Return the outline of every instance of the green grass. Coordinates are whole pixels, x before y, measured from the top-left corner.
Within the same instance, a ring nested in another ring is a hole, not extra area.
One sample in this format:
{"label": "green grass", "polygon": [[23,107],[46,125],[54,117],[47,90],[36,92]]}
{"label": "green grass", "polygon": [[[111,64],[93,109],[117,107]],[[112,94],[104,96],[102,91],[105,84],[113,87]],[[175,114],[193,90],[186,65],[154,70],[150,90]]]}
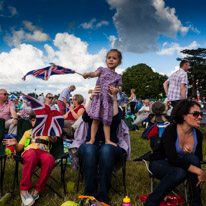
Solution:
{"label": "green grass", "polygon": [[[143,205],[141,201],[137,200],[136,201],[136,197],[141,195],[150,193],[150,180],[148,174],[144,165],[142,162],[137,162],[131,161],[134,159],[140,156],[149,150],[149,141],[145,140],[140,137],[143,131],[143,127],[138,131],[134,131],[130,132],[131,144],[132,148],[131,159],[132,160],[127,162],[126,168],[126,172],[127,194],[131,199],[132,205],[138,206]],[[79,193],[76,193],[77,171],[74,171],[72,167],[68,167],[66,171],[66,182],[75,182],[75,187],[73,191],[66,194],[63,200],[56,195],[48,188],[48,190],[41,193],[40,198],[35,205],[40,206],[59,206],[63,203],[68,200],[72,200],[78,202],[78,195],[84,194],[83,193],[84,182],[80,182],[80,186]],[[121,170],[117,172],[116,177],[112,179],[112,187],[121,192],[122,194],[118,194],[111,189],[110,194],[112,201],[112,206],[122,206],[123,192],[122,176],[122,172]],[[8,159],[6,163],[6,172],[4,180],[4,193],[8,192],[12,190],[14,168],[15,164],[13,159]],[[10,201],[7,205],[11,205],[17,206],[21,205],[21,201],[19,193],[19,184],[17,189],[16,187],[14,199]],[[49,184],[54,185],[55,189],[63,195],[63,189],[61,184],[56,185],[50,178]],[[203,187],[202,194],[203,205],[206,205],[206,183]],[[53,176],[60,178],[60,167],[56,167],[52,172]],[[204,140],[203,145],[204,147],[203,152],[204,156],[204,160],[206,160],[206,136],[204,136]],[[19,173],[21,179],[22,166],[20,166]],[[32,181],[35,182],[36,178],[33,177]],[[203,131],[205,135],[205,128]],[[206,166],[204,166],[204,171],[206,168]]]}

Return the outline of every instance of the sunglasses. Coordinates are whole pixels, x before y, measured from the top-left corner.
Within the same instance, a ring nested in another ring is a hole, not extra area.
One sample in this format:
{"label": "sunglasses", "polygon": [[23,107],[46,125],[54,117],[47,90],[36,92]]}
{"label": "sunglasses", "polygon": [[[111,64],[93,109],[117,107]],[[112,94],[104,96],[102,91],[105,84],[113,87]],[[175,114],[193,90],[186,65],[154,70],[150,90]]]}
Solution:
{"label": "sunglasses", "polygon": [[53,97],[46,97],[49,99],[53,99]]}
{"label": "sunglasses", "polygon": [[77,99],[72,99],[75,100]]}
{"label": "sunglasses", "polygon": [[200,114],[201,118],[203,116],[203,112],[193,111],[195,112],[189,113],[187,114],[192,114],[193,116],[197,118],[197,116],[198,118]]}
{"label": "sunglasses", "polygon": [[7,93],[0,93],[3,94],[5,96],[10,95]]}

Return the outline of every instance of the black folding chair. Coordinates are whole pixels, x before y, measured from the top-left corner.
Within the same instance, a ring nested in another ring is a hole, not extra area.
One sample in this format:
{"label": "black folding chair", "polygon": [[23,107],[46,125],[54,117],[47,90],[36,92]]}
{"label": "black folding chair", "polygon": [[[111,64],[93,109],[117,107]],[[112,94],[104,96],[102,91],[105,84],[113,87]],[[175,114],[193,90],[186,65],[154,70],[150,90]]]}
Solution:
{"label": "black folding chair", "polygon": [[3,138],[4,140],[5,134],[5,121],[4,119],[0,119],[0,182],[1,192],[1,196],[3,196],[3,183],[5,170],[6,160],[5,147],[2,143]]}
{"label": "black folding chair", "polygon": [[[63,138],[64,137],[58,137],[57,140],[57,142],[53,143],[52,144],[51,148],[50,153],[54,156],[55,160],[60,160],[61,168],[61,183],[63,184],[64,190],[65,195],[66,193],[65,174],[65,173],[67,162],[68,153],[64,153]],[[17,141],[19,142],[23,135],[26,130],[31,129],[31,125],[29,121],[27,120],[21,119],[18,124],[17,133]],[[13,189],[13,195],[15,191],[15,185],[18,185],[19,183],[18,177],[19,163],[23,164],[23,160],[21,156],[21,153],[19,154],[14,155],[13,159],[16,161],[14,174]],[[63,198],[61,194],[50,185],[47,182],[47,186],[55,193],[61,198]],[[37,172],[40,168],[40,165],[38,166],[34,172],[34,175],[38,178],[39,176]],[[59,184],[57,180],[51,175],[50,174],[50,178],[56,182],[58,184]],[[56,162],[56,166],[60,163]]]}
{"label": "black folding chair", "polygon": [[[133,160],[134,161],[144,162],[144,163],[149,174],[150,182],[150,189],[151,193],[153,192],[154,188],[154,181],[155,177],[153,173],[151,172],[149,168],[150,156],[152,154],[153,150],[157,149],[159,147],[161,139],[157,136],[152,136],[150,140],[150,145],[152,150]],[[183,192],[179,185],[176,189],[175,187],[175,192],[173,189],[172,193],[175,195],[177,195],[177,193],[182,192],[184,193],[185,204],[186,204],[188,200],[187,189],[187,180],[185,180],[182,185],[183,185]]]}

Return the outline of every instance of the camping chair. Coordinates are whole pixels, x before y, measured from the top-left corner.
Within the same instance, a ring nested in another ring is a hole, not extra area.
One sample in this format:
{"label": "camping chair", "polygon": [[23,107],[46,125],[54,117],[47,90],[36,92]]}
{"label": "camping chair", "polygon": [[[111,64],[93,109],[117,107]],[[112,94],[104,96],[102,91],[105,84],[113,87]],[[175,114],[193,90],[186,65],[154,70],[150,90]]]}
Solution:
{"label": "camping chair", "polygon": [[[126,192],[126,178],[125,180],[126,174],[126,165],[127,157],[127,153],[124,151],[121,156],[119,160],[115,165],[113,170],[113,174],[112,174],[115,178],[116,176],[115,172],[116,173],[122,166],[122,181],[124,189],[124,195],[125,197],[127,193]],[[78,154],[77,153],[79,164],[78,175],[77,182],[77,186],[76,190],[77,194],[79,190],[79,185],[80,179],[83,180],[83,174],[82,163],[82,159],[80,155]],[[115,192],[120,193],[117,190],[112,187],[112,188]]]}
{"label": "camping chair", "polygon": [[[149,151],[138,158],[137,158],[132,161],[140,161],[144,162],[144,163],[149,174],[150,180],[150,189],[151,193],[153,192],[154,188],[154,181],[155,177],[152,172],[151,172],[149,168],[150,156],[153,152],[154,150],[158,149],[159,146],[161,141],[161,137],[164,130],[167,127],[168,123],[161,123],[157,123],[158,128],[159,134],[158,136],[152,136],[150,140],[150,143],[151,151]],[[187,191],[187,181],[186,179],[183,183],[183,191],[185,198],[185,202],[186,204],[188,200]],[[177,195],[178,194],[174,191],[171,192],[175,195]],[[180,192],[180,190],[177,186],[176,190],[179,192]],[[158,125],[159,124],[159,127]]]}
{"label": "camping chair", "polygon": [[2,143],[2,141],[5,135],[5,121],[4,119],[0,119],[0,182],[1,192],[1,196],[3,196],[3,184],[4,176],[5,168],[6,160],[5,147]]}
{"label": "camping chair", "polygon": [[[65,178],[65,173],[67,161],[68,154],[66,153],[64,153],[63,138],[64,137],[59,137],[58,136],[57,141],[58,142],[52,143],[52,147],[50,151],[50,153],[54,156],[57,167],[58,163],[56,160],[59,160],[60,158],[61,168],[61,182],[63,185],[64,189],[64,193],[66,193]],[[23,135],[26,130],[31,129],[31,123],[27,120],[22,119],[18,122],[17,137],[17,141],[19,142]],[[14,175],[13,190],[13,194],[15,190],[15,184],[19,184],[18,180],[18,176],[19,162],[23,164],[23,160],[21,156],[21,154],[17,154],[13,157],[16,162],[15,167]],[[48,187],[61,198],[63,197],[53,188],[53,187],[48,184],[47,185]],[[38,166],[34,172],[35,177],[39,177],[38,173],[36,172],[41,168],[39,167]],[[56,182],[57,183],[58,183],[56,179],[50,175],[50,178]],[[65,160],[65,161],[62,160],[66,159]]]}

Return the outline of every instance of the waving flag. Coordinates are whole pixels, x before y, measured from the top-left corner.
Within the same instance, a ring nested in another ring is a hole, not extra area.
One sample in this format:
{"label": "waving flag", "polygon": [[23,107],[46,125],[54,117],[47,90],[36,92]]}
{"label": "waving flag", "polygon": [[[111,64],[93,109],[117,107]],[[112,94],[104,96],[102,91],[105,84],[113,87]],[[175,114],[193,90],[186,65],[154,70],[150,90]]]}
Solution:
{"label": "waving flag", "polygon": [[27,101],[30,102],[32,109],[35,112],[36,116],[36,123],[32,131],[32,137],[39,136],[61,136],[64,124],[64,119],[61,113],[55,109],[48,106],[35,99],[34,98],[24,94],[22,94]]}
{"label": "waving flag", "polygon": [[27,73],[27,74],[21,79],[25,81],[26,80],[26,76],[31,75],[35,76],[37,78],[44,79],[42,80],[47,80],[49,79],[51,75],[61,75],[75,73],[75,71],[70,69],[59,66],[52,63],[50,64],[52,65],[41,69],[33,70]]}

